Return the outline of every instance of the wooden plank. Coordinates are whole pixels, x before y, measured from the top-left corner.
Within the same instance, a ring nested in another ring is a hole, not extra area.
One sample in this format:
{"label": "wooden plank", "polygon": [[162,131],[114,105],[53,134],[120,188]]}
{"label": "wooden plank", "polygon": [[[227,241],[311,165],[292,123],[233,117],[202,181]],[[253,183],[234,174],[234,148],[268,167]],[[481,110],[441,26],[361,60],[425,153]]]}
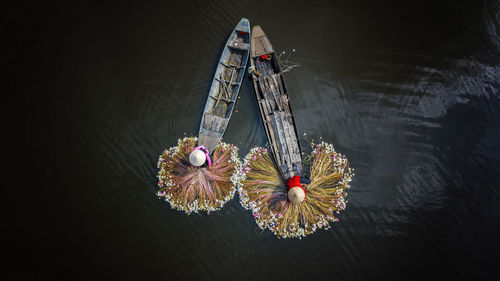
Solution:
{"label": "wooden plank", "polygon": [[239,50],[243,50],[244,51],[248,50],[250,45],[249,44],[238,41],[236,42],[233,41],[228,47]]}
{"label": "wooden plank", "polygon": [[227,64],[237,65],[241,65],[242,63],[243,53],[247,52],[246,51],[235,49],[233,49],[229,48],[230,55],[227,61]]}
{"label": "wooden plank", "polygon": [[265,79],[262,75],[260,78],[259,76],[259,83],[262,94],[263,100],[264,98],[264,103],[266,106],[267,112],[270,113],[274,111],[275,106],[274,102],[270,97],[270,95],[268,91],[268,88],[264,80]]}
{"label": "wooden plank", "polygon": [[221,138],[221,135],[217,134],[214,132],[206,131],[202,131],[199,135],[199,137],[198,144],[203,146],[207,148],[209,151],[213,151],[219,142]]}
{"label": "wooden plank", "polygon": [[[272,129],[271,119],[265,105],[265,100],[261,99],[258,99],[259,106],[261,110],[261,115],[265,129],[268,140],[273,151],[278,151],[278,148],[276,142],[275,134],[273,128]],[[278,161],[277,158],[276,161]]]}
{"label": "wooden plank", "polygon": [[287,129],[287,125],[285,121],[284,123],[283,116],[283,112],[279,112],[278,117],[279,115],[279,120],[281,124],[280,124],[283,130],[283,137],[282,141],[283,145],[286,149],[284,153],[286,153],[285,158],[287,162],[287,167],[289,171],[287,172],[292,172],[293,168],[292,164],[293,162],[291,157],[292,151],[290,150],[289,141],[289,130]]}
{"label": "wooden plank", "polygon": [[[300,162],[301,160],[300,152],[298,148],[298,142],[297,142],[295,130],[292,123],[291,122],[290,116],[285,115],[283,119],[284,122],[283,122],[286,134],[286,139],[287,145],[289,149],[291,161],[294,163],[296,162]],[[284,114],[286,113],[281,113]]]}
{"label": "wooden plank", "polygon": [[273,77],[279,86],[280,92],[282,95],[286,95],[285,89],[284,89],[281,77],[281,74],[277,74],[273,76]]}
{"label": "wooden plank", "polygon": [[278,161],[278,165],[280,165],[284,163],[284,160],[282,156],[282,149],[280,141],[280,131],[278,125],[276,124],[275,117],[274,115],[269,115],[269,123],[270,123],[274,133],[276,141],[276,145],[278,149],[277,153],[275,153],[275,155]]}
{"label": "wooden plank", "polygon": [[224,132],[228,122],[228,119],[208,113],[207,112],[204,116],[204,121],[203,128],[207,130],[215,132],[220,133]]}
{"label": "wooden plank", "polygon": [[226,97],[230,98],[232,95],[232,90],[230,94],[228,87],[231,87],[231,85],[233,82],[233,77],[235,72],[235,68],[232,68],[231,74],[229,79],[228,81],[229,85],[226,84],[226,82],[222,82],[226,88],[227,95],[229,95]]}
{"label": "wooden plank", "polygon": [[280,149],[280,157],[282,160],[282,165],[286,165],[287,167],[289,166],[291,161],[290,160],[288,149],[285,142],[285,138],[284,131],[282,123],[280,116],[281,115],[279,112],[275,112],[271,117],[272,123],[276,128],[276,132],[278,133],[277,144]]}
{"label": "wooden plank", "polygon": [[244,67],[238,65],[226,64],[226,63],[221,61],[220,63],[226,67],[229,68],[236,68],[238,70]]}
{"label": "wooden plank", "polygon": [[290,124],[289,120],[285,114],[284,112],[283,114],[283,118],[284,126],[286,130],[287,138],[287,142],[292,160],[292,162],[295,162],[293,157],[296,153],[297,144],[294,130],[292,124]]}
{"label": "wooden plank", "polygon": [[[232,103],[235,101],[231,100],[225,98],[221,98],[219,99],[228,103]],[[211,98],[216,100],[220,98],[218,98],[212,96],[208,96]]]}
{"label": "wooden plank", "polygon": [[273,75],[269,78],[268,76],[268,80],[270,92],[271,92],[279,111],[283,111],[283,104],[279,90],[279,89]]}

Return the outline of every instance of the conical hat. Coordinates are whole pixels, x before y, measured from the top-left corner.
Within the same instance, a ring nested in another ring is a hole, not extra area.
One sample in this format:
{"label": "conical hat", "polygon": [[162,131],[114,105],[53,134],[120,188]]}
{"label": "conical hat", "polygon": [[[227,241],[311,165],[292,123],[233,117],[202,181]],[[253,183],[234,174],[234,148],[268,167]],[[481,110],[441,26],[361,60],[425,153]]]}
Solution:
{"label": "conical hat", "polygon": [[204,152],[200,150],[196,150],[192,152],[191,152],[189,156],[189,160],[192,165],[198,167],[204,164],[206,160],[206,157]]}
{"label": "conical hat", "polygon": [[292,187],[288,192],[288,197],[292,204],[293,203],[299,203],[303,202],[305,198],[305,194],[304,190],[300,187]]}

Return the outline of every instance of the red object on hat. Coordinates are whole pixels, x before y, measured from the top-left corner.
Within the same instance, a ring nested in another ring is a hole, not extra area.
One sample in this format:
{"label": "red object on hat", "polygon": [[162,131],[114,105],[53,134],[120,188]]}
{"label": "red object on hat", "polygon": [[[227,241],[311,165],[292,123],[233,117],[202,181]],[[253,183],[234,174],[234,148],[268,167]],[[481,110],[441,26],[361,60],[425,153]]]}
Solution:
{"label": "red object on hat", "polygon": [[261,59],[267,59],[267,55],[261,55]]}
{"label": "red object on hat", "polygon": [[288,190],[292,189],[294,187],[300,187],[304,192],[305,195],[307,193],[300,183],[300,176],[296,175],[287,181]]}

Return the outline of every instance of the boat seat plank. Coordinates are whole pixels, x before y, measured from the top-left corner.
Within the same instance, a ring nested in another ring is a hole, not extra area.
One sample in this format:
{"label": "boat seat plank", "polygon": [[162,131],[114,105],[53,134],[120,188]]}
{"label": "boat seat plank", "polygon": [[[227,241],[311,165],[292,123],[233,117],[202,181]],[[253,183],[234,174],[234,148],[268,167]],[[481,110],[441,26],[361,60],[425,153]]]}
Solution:
{"label": "boat seat plank", "polygon": [[286,82],[285,84],[284,78],[282,74],[279,74],[279,78],[278,81],[279,79],[280,88],[282,93],[286,93],[287,91],[286,86]]}
{"label": "boat seat plank", "polygon": [[236,27],[235,30],[240,32],[246,35],[250,34],[249,33],[249,28],[247,27]]}
{"label": "boat seat plank", "polygon": [[235,68],[239,70],[240,69],[244,67],[242,66],[230,64],[227,64],[227,63],[221,61],[220,63],[225,66],[229,68]]}
{"label": "boat seat plank", "polygon": [[250,44],[245,43],[238,41],[234,41],[230,43],[232,44],[228,44],[227,46],[233,49],[246,51],[250,48]]}
{"label": "boat seat plank", "polygon": [[212,99],[217,100],[221,100],[227,103],[234,103],[234,101],[229,99],[223,98],[221,98],[210,96]]}
{"label": "boat seat plank", "polygon": [[213,151],[219,142],[220,141],[220,137],[218,135],[210,134],[214,132],[200,132],[199,137],[198,143],[203,146],[207,148],[209,151]]}
{"label": "boat seat plank", "polygon": [[228,119],[223,117],[217,116],[209,113],[205,113],[204,117],[204,121],[203,128],[207,130],[219,133],[223,133],[227,125],[228,121]]}

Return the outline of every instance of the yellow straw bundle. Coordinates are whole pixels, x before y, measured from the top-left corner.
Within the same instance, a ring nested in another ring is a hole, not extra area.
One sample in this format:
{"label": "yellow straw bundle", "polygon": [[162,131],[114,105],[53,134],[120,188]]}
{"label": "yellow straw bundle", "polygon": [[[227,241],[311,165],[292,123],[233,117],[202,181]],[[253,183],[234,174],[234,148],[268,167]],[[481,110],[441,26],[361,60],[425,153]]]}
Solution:
{"label": "yellow straw bundle", "polygon": [[310,164],[310,184],[303,185],[307,192],[304,202],[296,204],[290,203],[287,197],[288,189],[272,160],[270,152],[264,148],[254,147],[245,158],[243,169],[239,177],[239,185],[238,189],[241,203],[245,208],[251,210],[256,221],[261,229],[269,228],[276,236],[284,238],[296,237],[301,238],[314,232],[318,229],[328,229],[330,226],[329,222],[335,222],[339,220],[333,215],[346,208],[346,190],[350,187],[349,183],[353,174],[346,157],[335,151],[332,145],[324,142],[315,146],[312,154],[306,158],[305,162]]}

